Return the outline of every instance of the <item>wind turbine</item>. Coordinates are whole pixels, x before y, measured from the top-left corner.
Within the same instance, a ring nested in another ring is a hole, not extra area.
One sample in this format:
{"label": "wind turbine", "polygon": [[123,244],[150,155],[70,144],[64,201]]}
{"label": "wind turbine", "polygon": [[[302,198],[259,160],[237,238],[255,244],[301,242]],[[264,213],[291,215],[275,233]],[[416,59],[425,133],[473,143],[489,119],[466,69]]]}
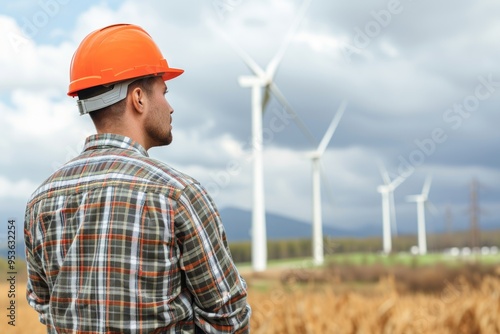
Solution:
{"label": "wind turbine", "polygon": [[320,160],[326,149],[335,131],[346,108],[347,102],[343,101],[338,110],[325,134],[316,150],[311,152],[310,156],[312,163],[312,200],[313,208],[312,212],[313,216],[312,237],[313,253],[313,261],[315,265],[322,265],[324,262],[323,239],[322,228],[321,201],[320,174]]}
{"label": "wind turbine", "polygon": [[379,166],[380,172],[384,181],[384,184],[377,187],[377,191],[381,193],[382,199],[383,232],[383,252],[388,255],[392,250],[391,227],[391,216],[395,218],[395,211],[393,211],[391,215],[391,210],[395,210],[394,202],[394,198],[393,191],[406,179],[400,174],[395,180],[391,181],[387,171],[381,163]]}
{"label": "wind turbine", "polygon": [[432,180],[432,176],[428,176],[425,181],[421,194],[406,196],[408,202],[416,202],[417,206],[418,233],[418,244],[419,254],[423,255],[427,253],[426,227],[425,224],[425,207],[428,202],[428,196]]}
{"label": "wind turbine", "polygon": [[[223,31],[217,29],[218,33],[224,37],[233,47],[248,67],[254,74],[250,76],[243,76],[239,77],[239,84],[243,87],[251,87],[252,129],[253,165],[253,197],[252,220],[252,267],[254,271],[262,271],[266,269],[267,259],[266,225],[265,214],[264,188],[263,167],[262,153],[263,149],[262,118],[263,113],[272,93],[282,105],[287,112],[295,115],[294,120],[302,131],[308,136],[310,141],[314,141],[313,137],[297,116],[273,80],[279,65],[301,22],[312,0],[305,0],[298,12],[281,47],[264,70],[244,51],[231,41]],[[265,89],[264,96],[262,94],[263,87]]]}

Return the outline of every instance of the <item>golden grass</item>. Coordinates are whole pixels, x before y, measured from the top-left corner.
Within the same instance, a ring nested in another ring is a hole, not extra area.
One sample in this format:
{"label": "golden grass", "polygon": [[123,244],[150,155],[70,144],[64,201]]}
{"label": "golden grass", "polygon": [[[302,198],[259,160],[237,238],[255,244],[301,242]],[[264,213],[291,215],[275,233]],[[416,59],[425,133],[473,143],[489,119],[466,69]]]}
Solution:
{"label": "golden grass", "polygon": [[3,334],[46,334],[46,327],[38,321],[38,313],[31,308],[28,304],[25,297],[25,291],[26,285],[25,281],[20,282],[16,281],[16,293],[15,304],[16,308],[15,321],[15,326],[12,326],[7,323],[11,320],[6,316],[10,313],[7,309],[10,304],[10,300],[8,296],[9,287],[8,283],[4,283],[0,284],[0,317],[1,321],[0,326],[0,332]]}
{"label": "golden grass", "polygon": [[463,280],[458,280],[452,284],[447,284],[444,290],[436,294],[410,293],[398,293],[394,279],[390,277],[382,280],[371,289],[363,292],[349,291],[340,292],[333,282],[319,286],[314,284],[304,285],[277,285],[268,290],[250,291],[249,298],[253,311],[251,325],[252,333],[285,333],[289,334],[300,333],[373,334],[414,334],[434,333],[445,334],[500,334],[500,275],[485,277],[479,286],[472,286]]}
{"label": "golden grass", "polygon": [[[368,289],[348,289],[345,284],[339,289],[340,282],[333,280],[328,282],[303,284],[291,283],[283,285],[275,274],[265,277],[265,286],[259,285],[259,278],[248,274],[249,290],[249,301],[253,310],[251,325],[252,333],[284,333],[289,334],[320,333],[351,334],[423,334],[427,333],[452,334],[500,334],[500,272],[484,277],[479,285],[473,286],[464,280],[459,279],[449,284],[439,293],[429,294],[406,292],[398,292],[394,278],[390,276],[373,285]],[[8,286],[4,283],[0,284],[1,333],[8,334],[21,333],[38,334],[46,333],[44,326],[39,323],[37,314],[26,302],[24,296],[25,282],[17,282],[16,315],[16,327],[8,326],[7,309],[9,302],[6,293]]]}

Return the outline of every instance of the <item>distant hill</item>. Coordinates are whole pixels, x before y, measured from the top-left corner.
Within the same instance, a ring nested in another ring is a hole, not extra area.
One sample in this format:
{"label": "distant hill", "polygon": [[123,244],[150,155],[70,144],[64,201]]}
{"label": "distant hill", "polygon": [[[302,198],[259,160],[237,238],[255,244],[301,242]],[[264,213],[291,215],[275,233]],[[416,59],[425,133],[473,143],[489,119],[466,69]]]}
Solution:
{"label": "distant hill", "polygon": [[[311,238],[312,232],[312,225],[303,221],[271,213],[267,213],[266,218],[267,240],[292,239],[302,239]],[[223,208],[220,212],[227,236],[229,242],[243,241],[247,241],[251,240],[251,211],[235,208]],[[333,237],[365,237],[369,236],[380,235],[381,231],[376,228],[363,228],[353,231],[338,229],[327,225],[323,225],[323,235]],[[20,258],[25,258],[24,241],[22,233],[20,229],[17,230],[16,255]],[[7,257],[7,245],[5,241],[0,240],[0,257]]]}
{"label": "distant hill", "polygon": [[[303,221],[271,213],[266,213],[266,228],[268,240],[287,239],[299,239],[310,238],[312,234],[312,225]],[[251,240],[251,212],[243,209],[229,207],[219,210],[227,235],[229,242],[238,241],[244,241]],[[340,229],[323,224],[323,235],[333,237],[363,237],[377,235],[381,234],[381,230],[374,228],[368,228],[364,227],[357,230],[346,230]]]}

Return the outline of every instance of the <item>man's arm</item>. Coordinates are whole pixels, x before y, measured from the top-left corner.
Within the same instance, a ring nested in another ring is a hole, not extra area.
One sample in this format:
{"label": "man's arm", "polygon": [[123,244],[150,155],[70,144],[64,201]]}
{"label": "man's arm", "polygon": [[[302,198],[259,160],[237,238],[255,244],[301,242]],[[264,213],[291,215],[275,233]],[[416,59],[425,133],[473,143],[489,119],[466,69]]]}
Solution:
{"label": "man's arm", "polygon": [[250,307],[247,303],[247,288],[246,283],[240,275],[231,257],[224,231],[218,212],[213,202],[204,189],[198,184],[192,184],[185,188],[183,194],[179,200],[175,216],[176,233],[181,251],[181,269],[185,272],[187,285],[193,295],[194,301],[195,324],[207,333],[245,333],[249,331]]}
{"label": "man's arm", "polygon": [[33,251],[34,247],[32,234],[36,227],[36,221],[29,207],[27,207],[25,215],[25,223],[24,236],[26,252],[27,273],[28,277],[26,295],[27,300],[30,306],[34,308],[39,314],[39,319],[42,324],[49,325],[50,323],[49,303],[50,299],[50,295],[49,290],[44,278],[43,271],[40,264]]}

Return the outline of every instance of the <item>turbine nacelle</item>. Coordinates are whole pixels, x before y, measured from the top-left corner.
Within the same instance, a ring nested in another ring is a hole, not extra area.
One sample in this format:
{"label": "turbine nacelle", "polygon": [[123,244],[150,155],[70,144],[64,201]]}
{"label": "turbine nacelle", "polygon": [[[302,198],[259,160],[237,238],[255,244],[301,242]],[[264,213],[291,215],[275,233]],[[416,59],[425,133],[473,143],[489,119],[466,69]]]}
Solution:
{"label": "turbine nacelle", "polygon": [[261,80],[264,87],[268,89],[269,87],[273,82],[274,75],[268,74],[267,71],[265,75],[260,77]]}
{"label": "turbine nacelle", "polygon": [[258,86],[263,86],[265,85],[265,81],[260,77],[256,76],[242,76],[238,77],[238,83],[243,87],[252,87],[257,85]]}
{"label": "turbine nacelle", "polygon": [[430,188],[432,181],[432,177],[428,176],[425,181],[422,190],[423,191],[419,194],[407,196],[406,198],[408,202],[427,202],[428,200],[428,193],[429,195]]}
{"label": "turbine nacelle", "polygon": [[306,152],[306,157],[312,160],[317,160],[321,159],[322,155],[320,152],[316,151],[312,151],[307,153]]}
{"label": "turbine nacelle", "polygon": [[377,186],[377,192],[382,193],[380,194],[390,193],[390,190],[387,185],[381,185]]}
{"label": "turbine nacelle", "polygon": [[392,182],[391,183],[382,185],[380,185],[377,187],[377,191],[380,193],[391,193],[398,187],[400,183]]}
{"label": "turbine nacelle", "polygon": [[419,194],[421,195],[414,195],[406,196],[406,200],[409,202],[426,202],[428,199],[427,195]]}

